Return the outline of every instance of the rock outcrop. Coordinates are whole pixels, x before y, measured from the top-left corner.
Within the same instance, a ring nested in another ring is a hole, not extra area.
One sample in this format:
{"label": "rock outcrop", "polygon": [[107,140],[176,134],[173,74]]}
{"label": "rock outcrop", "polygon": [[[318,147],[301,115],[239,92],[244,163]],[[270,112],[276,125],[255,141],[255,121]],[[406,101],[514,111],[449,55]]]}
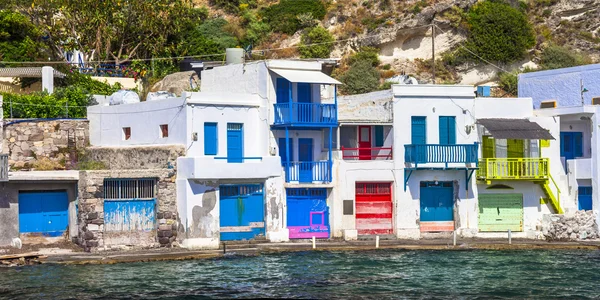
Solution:
{"label": "rock outcrop", "polygon": [[548,241],[575,241],[599,239],[598,225],[593,211],[575,211],[577,212],[561,215],[545,215],[542,222],[542,230],[543,234]]}

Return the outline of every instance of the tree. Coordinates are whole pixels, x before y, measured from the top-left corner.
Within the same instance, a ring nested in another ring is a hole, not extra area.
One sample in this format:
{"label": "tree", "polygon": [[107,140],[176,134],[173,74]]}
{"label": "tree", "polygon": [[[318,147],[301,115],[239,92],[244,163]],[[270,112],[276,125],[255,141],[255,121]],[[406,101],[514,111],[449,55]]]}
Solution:
{"label": "tree", "polygon": [[4,10],[0,10],[0,60],[11,61],[31,61],[44,58],[45,48],[42,42],[42,31],[38,28],[24,15],[16,11]]}
{"label": "tree", "polygon": [[261,14],[269,25],[277,32],[288,34],[293,34],[297,31],[304,28],[303,26],[311,25],[311,22],[305,22],[309,17],[315,20],[322,20],[326,14],[326,8],[322,0],[282,0],[278,3],[267,7],[261,10]]}
{"label": "tree", "polygon": [[330,53],[333,49],[334,43],[333,45],[334,39],[331,33],[326,29],[320,26],[308,30],[302,35],[299,50],[302,58],[329,58]]}
{"label": "tree", "polygon": [[53,51],[58,58],[63,58],[66,50],[78,50],[84,53],[86,60],[114,60],[117,65],[125,63],[134,58],[141,57],[146,58],[162,51],[168,46],[168,40],[170,36],[176,35],[190,23],[190,19],[198,16],[192,8],[191,0],[118,0],[108,1],[86,0],[55,0],[51,1],[43,1],[28,6],[24,3],[17,5],[17,9],[29,15],[35,23],[47,29],[48,41],[52,47]]}
{"label": "tree", "polygon": [[575,52],[565,47],[555,45],[551,45],[543,50],[540,60],[540,66],[544,69],[554,69],[572,67],[582,65],[589,63],[589,58]]}
{"label": "tree", "polygon": [[503,2],[487,0],[476,4],[472,7],[467,16],[467,20],[469,32],[467,43],[467,47],[478,55],[487,60],[502,62],[507,63],[520,59],[524,57],[528,49],[535,45],[535,35],[525,13]]}
{"label": "tree", "polygon": [[377,90],[379,83],[380,74],[372,65],[370,61],[366,60],[359,60],[350,66],[350,69],[340,76],[340,80],[344,83],[340,88],[343,93],[348,94],[358,94],[371,92]]}
{"label": "tree", "polygon": [[368,61],[373,67],[377,67],[380,63],[379,56],[378,58],[379,51],[377,48],[365,46],[366,47],[361,47],[359,51],[350,56],[349,60],[349,64],[351,65],[356,62],[359,61]]}

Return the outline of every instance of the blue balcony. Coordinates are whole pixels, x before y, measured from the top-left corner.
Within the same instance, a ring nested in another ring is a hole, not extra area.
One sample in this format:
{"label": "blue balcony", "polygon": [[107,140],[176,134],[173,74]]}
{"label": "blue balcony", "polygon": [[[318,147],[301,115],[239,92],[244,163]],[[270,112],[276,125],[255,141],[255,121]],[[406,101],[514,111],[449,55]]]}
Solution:
{"label": "blue balcony", "polygon": [[303,127],[320,127],[337,126],[337,104],[301,103],[294,102],[292,103],[280,103],[274,104],[274,125],[298,126]]}
{"label": "blue balcony", "polygon": [[423,144],[417,145],[415,144],[405,145],[405,163],[413,164],[416,169],[419,164],[443,164],[446,169],[449,164],[478,164],[478,143],[473,144],[443,145]]}
{"label": "blue balcony", "polygon": [[309,162],[296,162],[282,163],[286,176],[286,182],[311,183],[328,183],[332,181],[332,165],[331,161],[313,161]]}

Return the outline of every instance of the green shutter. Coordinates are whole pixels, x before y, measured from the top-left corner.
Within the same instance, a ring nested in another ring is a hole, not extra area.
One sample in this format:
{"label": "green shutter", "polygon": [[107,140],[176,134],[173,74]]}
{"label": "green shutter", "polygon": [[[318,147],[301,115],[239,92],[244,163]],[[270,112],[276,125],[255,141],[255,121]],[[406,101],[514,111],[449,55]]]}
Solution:
{"label": "green shutter", "polygon": [[524,156],[524,142],[523,140],[511,139],[507,139],[507,158],[523,158]]}
{"label": "green shutter", "polygon": [[495,158],[495,141],[492,137],[488,136],[483,136],[482,139],[482,152],[483,158]]}
{"label": "green shutter", "polygon": [[384,144],[384,130],[383,126],[378,125],[376,126],[375,127],[375,147],[382,147]]}
{"label": "green shutter", "polygon": [[510,229],[512,231],[523,231],[523,194],[500,194],[482,194],[480,193],[478,197],[479,199],[479,219],[478,223],[479,231],[496,232],[505,232]]}

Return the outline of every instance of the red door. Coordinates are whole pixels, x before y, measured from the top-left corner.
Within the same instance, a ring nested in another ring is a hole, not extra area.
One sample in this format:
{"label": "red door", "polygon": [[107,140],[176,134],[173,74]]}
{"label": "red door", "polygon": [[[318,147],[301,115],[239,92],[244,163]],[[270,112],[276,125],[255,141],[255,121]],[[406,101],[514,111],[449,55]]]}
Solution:
{"label": "red door", "polygon": [[393,230],[392,215],[393,212],[391,183],[362,183],[356,182],[356,228],[359,235],[389,234],[393,234]]}
{"label": "red door", "polygon": [[371,127],[369,126],[359,126],[359,140],[358,138],[359,144],[358,142],[359,149],[358,153],[359,157],[359,160],[371,160],[372,153],[371,152]]}

